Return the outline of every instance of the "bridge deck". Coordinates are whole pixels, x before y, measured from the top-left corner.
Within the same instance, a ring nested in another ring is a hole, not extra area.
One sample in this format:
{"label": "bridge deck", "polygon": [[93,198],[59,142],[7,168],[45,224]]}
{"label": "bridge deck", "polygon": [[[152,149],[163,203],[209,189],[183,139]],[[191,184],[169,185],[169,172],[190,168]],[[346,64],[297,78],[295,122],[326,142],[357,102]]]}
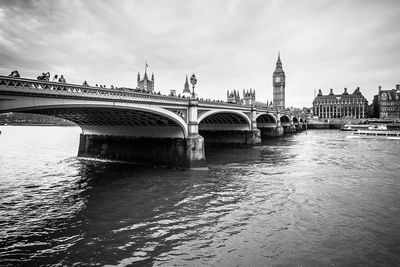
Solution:
{"label": "bridge deck", "polygon": [[[128,88],[127,87],[114,89],[110,88],[104,88],[56,82],[44,81],[31,79],[10,77],[0,75],[0,90],[2,94],[23,95],[40,95],[50,97],[71,98],[85,98],[104,100],[118,101],[123,102],[160,103],[186,106],[189,100],[189,98],[162,95],[157,93],[143,92],[138,89]],[[199,107],[208,108],[234,109],[237,110],[250,110],[251,107],[237,104],[218,101],[210,101],[198,99]],[[277,110],[273,108],[257,107],[257,110],[272,113],[276,113]]]}

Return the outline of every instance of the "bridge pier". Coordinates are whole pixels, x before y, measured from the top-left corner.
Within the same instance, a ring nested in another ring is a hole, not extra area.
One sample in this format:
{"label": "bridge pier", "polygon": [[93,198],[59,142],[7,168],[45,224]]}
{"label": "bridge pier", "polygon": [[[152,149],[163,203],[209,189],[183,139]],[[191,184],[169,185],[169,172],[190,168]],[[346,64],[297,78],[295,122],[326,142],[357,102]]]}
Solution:
{"label": "bridge pier", "polygon": [[185,168],[194,168],[205,167],[206,165],[204,142],[204,138],[202,136],[198,135],[192,135],[187,137],[186,142],[186,164]]}
{"label": "bridge pier", "polygon": [[144,165],[186,169],[202,167],[206,166],[205,157],[204,138],[198,134],[197,111],[198,103],[195,99],[190,99],[188,107],[188,135],[185,137],[180,137],[170,128],[165,126],[160,128],[158,133],[137,127],[132,129],[128,128],[125,130],[114,127],[94,127],[83,126],[83,132],[80,136],[80,142],[78,156],[83,157],[130,162]]}
{"label": "bridge pier", "polygon": [[208,130],[204,130],[200,131],[201,136],[203,136],[206,143],[209,144],[217,144],[230,145],[234,144],[239,145],[254,145],[261,144],[261,135],[260,130],[256,129],[257,130],[242,131],[230,130],[232,131],[226,130],[213,130],[215,131]]}
{"label": "bridge pier", "polygon": [[278,127],[274,127],[262,128],[260,129],[262,138],[263,137],[278,137],[283,135],[284,133],[284,128],[281,126],[276,126]]}
{"label": "bridge pier", "polygon": [[200,136],[191,136],[185,139],[181,138],[162,138],[140,137],[117,136],[103,135],[81,134],[78,155],[78,157],[83,157],[108,160],[122,161],[151,166],[157,166],[175,168],[193,168],[205,166],[204,147],[204,139]]}
{"label": "bridge pier", "polygon": [[187,157],[187,168],[194,168],[205,167],[206,163],[204,142],[204,138],[199,135],[198,126],[198,101],[195,99],[190,99],[188,106],[188,136],[186,140],[187,142],[186,159]]}
{"label": "bridge pier", "polygon": [[296,129],[295,126],[291,125],[292,126],[283,126],[284,134],[291,134],[296,133]]}

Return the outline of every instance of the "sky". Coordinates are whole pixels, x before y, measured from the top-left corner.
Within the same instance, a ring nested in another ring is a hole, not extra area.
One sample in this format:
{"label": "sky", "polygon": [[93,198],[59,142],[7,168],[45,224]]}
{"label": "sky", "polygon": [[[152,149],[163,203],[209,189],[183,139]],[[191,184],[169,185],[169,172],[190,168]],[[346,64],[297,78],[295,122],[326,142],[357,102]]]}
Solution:
{"label": "sky", "polygon": [[52,75],[63,74],[69,83],[81,84],[85,80],[91,85],[100,84],[135,88],[138,71],[143,76],[146,61],[148,65],[148,74],[155,73],[155,90],[167,95],[172,88],[179,92],[183,90],[186,76],[195,73],[197,79],[196,92],[199,97],[226,100],[226,90],[256,89],[256,101],[265,102],[272,100],[272,77],[279,51],[286,76],[286,107],[311,107],[315,92],[319,89],[326,95],[332,87],[335,94],[341,94],[345,87],[352,93],[358,86],[370,104],[380,85],[384,89],[391,89],[400,83],[400,29],[399,24],[400,0],[349,0],[345,1],[313,0],[284,1],[278,0],[143,0],[50,0],[46,1],[0,0],[0,75],[6,75],[17,69],[23,78],[36,78],[40,73],[49,71]]}

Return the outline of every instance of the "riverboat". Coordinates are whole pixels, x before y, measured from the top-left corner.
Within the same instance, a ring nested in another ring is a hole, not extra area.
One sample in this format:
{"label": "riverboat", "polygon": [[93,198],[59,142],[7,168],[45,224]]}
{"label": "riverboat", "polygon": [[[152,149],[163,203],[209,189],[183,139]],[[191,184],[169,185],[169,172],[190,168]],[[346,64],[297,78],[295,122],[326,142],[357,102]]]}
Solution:
{"label": "riverboat", "polygon": [[359,130],[351,133],[350,135],[346,136],[346,138],[350,138],[373,139],[383,139],[396,140],[400,140],[400,131],[393,131],[374,129],[371,129],[367,130]]}
{"label": "riverboat", "polygon": [[345,131],[352,131],[365,130],[369,128],[371,126],[369,125],[355,125],[347,124],[343,126],[340,129],[340,130]]}

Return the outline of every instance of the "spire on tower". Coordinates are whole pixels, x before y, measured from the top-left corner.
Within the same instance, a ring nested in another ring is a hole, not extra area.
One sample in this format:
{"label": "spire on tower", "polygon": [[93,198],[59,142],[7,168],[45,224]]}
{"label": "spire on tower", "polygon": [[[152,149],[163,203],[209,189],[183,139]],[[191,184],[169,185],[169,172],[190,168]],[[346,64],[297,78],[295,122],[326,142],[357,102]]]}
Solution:
{"label": "spire on tower", "polygon": [[183,94],[188,93],[186,94],[190,94],[190,89],[188,81],[188,77],[186,73],[186,79],[184,87]]}
{"label": "spire on tower", "polygon": [[151,82],[151,91],[154,91],[154,82],[155,84],[154,77],[154,73],[152,73]]}
{"label": "spire on tower", "polygon": [[276,64],[278,68],[278,64],[281,68],[282,64],[280,57],[280,52],[278,52],[278,56],[277,63]]}
{"label": "spire on tower", "polygon": [[284,73],[282,67],[282,63],[280,57],[280,52],[278,52],[278,58],[276,64],[276,68],[274,73]]}
{"label": "spire on tower", "polygon": [[148,80],[147,72],[147,68],[148,66],[147,62],[145,62],[145,69],[144,78],[142,79],[147,80]]}

